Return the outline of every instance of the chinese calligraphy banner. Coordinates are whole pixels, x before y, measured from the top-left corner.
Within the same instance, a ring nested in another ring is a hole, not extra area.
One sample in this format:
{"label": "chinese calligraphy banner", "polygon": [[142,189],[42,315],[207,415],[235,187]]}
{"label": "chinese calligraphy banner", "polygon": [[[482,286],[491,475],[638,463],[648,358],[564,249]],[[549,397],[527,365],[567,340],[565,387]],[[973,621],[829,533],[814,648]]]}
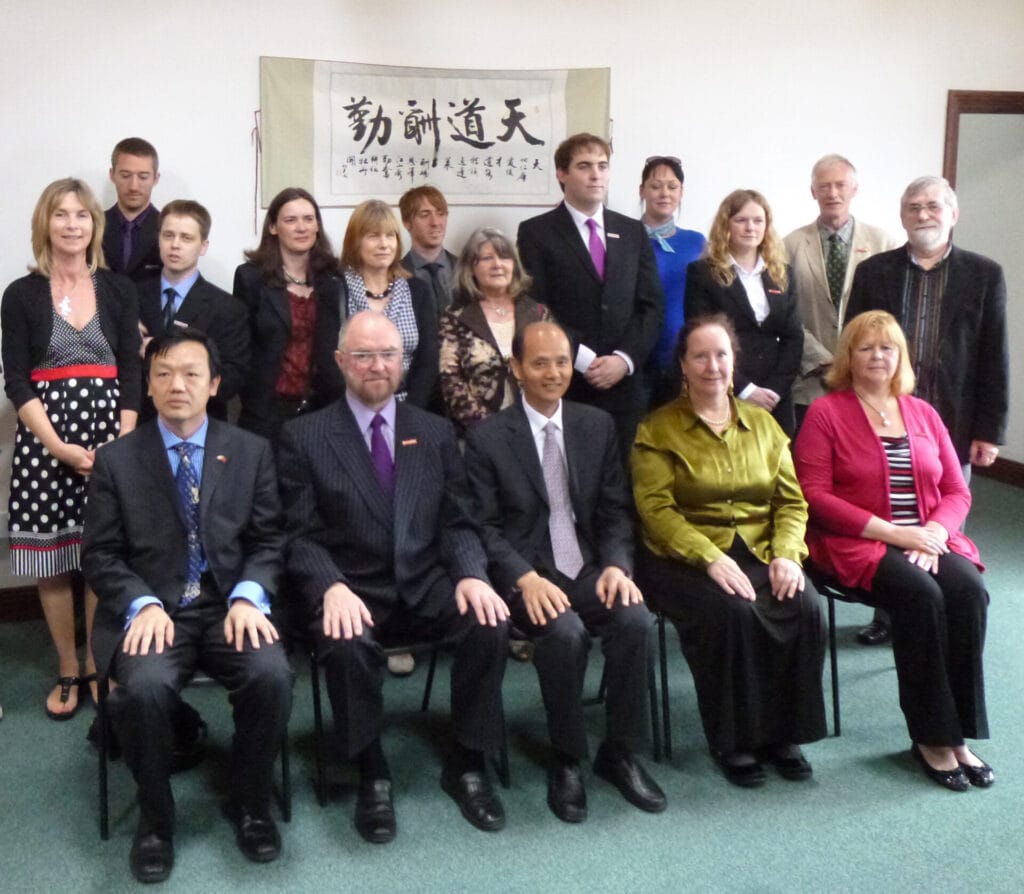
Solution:
{"label": "chinese calligraphy banner", "polygon": [[554,174],[553,151],[568,133],[585,130],[607,135],[609,70],[489,71],[423,69],[331,62],[264,58],[261,62],[262,146],[262,191],[265,201],[286,185],[307,185],[323,206],[352,206],[370,197],[394,203],[410,187],[427,183],[438,187],[452,204],[544,204],[557,202],[562,196]]}

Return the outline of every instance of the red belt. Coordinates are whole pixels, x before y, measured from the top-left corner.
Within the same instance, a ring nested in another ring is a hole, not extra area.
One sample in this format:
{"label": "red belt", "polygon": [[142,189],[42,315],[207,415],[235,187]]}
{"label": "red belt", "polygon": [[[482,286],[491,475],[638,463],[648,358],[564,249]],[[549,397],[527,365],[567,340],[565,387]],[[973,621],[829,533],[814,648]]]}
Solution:
{"label": "red belt", "polygon": [[35,382],[42,381],[49,381],[72,378],[117,378],[118,373],[117,366],[96,364],[81,364],[64,367],[49,369],[33,370],[31,374],[31,381]]}

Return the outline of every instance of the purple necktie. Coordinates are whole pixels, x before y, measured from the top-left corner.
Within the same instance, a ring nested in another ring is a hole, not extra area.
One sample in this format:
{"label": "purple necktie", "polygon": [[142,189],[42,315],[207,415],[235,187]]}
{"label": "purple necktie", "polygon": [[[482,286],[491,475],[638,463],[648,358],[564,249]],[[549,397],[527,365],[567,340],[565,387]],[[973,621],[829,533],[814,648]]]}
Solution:
{"label": "purple necktie", "polygon": [[371,423],[370,453],[376,476],[382,488],[389,498],[393,495],[394,487],[394,462],[382,429],[385,419],[378,413],[374,417]]}
{"label": "purple necktie", "polygon": [[136,220],[130,221],[124,220],[123,225],[122,238],[123,242],[122,249],[122,271],[127,270],[134,247],[135,234],[136,228]]}
{"label": "purple necktie", "polygon": [[590,254],[599,277],[603,281],[605,273],[605,262],[606,250],[598,232],[598,226],[596,222],[593,218],[587,218],[586,223],[590,232],[588,244]]}

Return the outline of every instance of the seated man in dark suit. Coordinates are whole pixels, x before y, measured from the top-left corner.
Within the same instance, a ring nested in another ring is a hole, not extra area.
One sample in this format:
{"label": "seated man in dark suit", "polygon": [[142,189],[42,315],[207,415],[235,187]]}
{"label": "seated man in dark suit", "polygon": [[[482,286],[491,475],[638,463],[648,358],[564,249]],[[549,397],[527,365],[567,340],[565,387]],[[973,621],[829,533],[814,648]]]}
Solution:
{"label": "seated man in dark suit", "polygon": [[587,801],[579,762],[588,752],[581,697],[592,633],[601,638],[607,664],[606,738],[597,753],[593,771],[617,786],[627,800],[643,810],[656,813],[666,808],[665,796],[633,756],[633,748],[644,729],[650,635],[653,619],[632,579],[633,544],[630,496],[619,460],[613,419],[602,411],[562,399],[573,371],[569,339],[558,325],[532,322],[513,341],[512,369],[522,391],[521,401],[473,428],[467,434],[466,462],[496,588],[509,598],[513,622],[535,642],[534,656],[556,758],[549,772],[548,805],[565,822],[582,822],[587,816]]}
{"label": "seated man in dark suit", "polygon": [[124,274],[136,282],[158,273],[161,265],[157,241],[158,210],[151,202],[152,191],[160,179],[158,155],[154,145],[136,136],[120,140],[112,152],[109,177],[115,188],[118,201],[105,212],[105,227],[102,246],[106,264],[113,271]]}
{"label": "seated man in dark suit", "polygon": [[517,242],[523,265],[533,280],[530,297],[547,306],[573,339],[575,374],[568,393],[570,398],[609,411],[615,420],[623,466],[626,467],[638,423],[647,404],[642,372],[659,335],[664,319],[664,296],[651,243],[641,222],[604,208],[609,180],[610,145],[595,134],[580,133],[565,139],[554,153],[556,172],[565,200],[554,209],[519,224]]}
{"label": "seated man in dark suit", "polygon": [[355,759],[361,774],[354,820],[358,831],[368,842],[390,842],[396,831],[389,769],[381,747],[383,645],[444,638],[456,641],[451,687],[456,744],[442,774],[442,787],[457,801],[466,819],[482,830],[498,830],[504,825],[503,807],[488,782],[483,754],[499,749],[502,737],[501,685],[507,648],[507,607],[487,583],[487,561],[475,523],[467,513],[468,492],[453,427],[447,421],[393,398],[402,376],[402,342],[396,327],[381,314],[365,311],[351,316],[342,326],[336,358],[345,381],[346,394],[327,408],[285,424],[279,444],[281,483],[290,541],[287,565],[325,665],[327,687],[345,757]]}
{"label": "seated man in dark suit", "polygon": [[[249,370],[249,330],[247,309],[241,301],[205,280],[198,270],[199,259],[208,251],[211,217],[206,208],[193,200],[176,200],[167,204],[159,214],[158,234],[160,258],[163,265],[161,273],[139,283],[140,320],[144,351],[149,338],[163,334],[173,327],[188,327],[206,332],[216,346],[220,360],[221,377],[217,393],[210,398],[207,409],[212,418],[227,419],[227,402],[238,393],[245,381]],[[154,418],[155,412],[151,399],[143,399],[140,415],[142,419]]]}
{"label": "seated man in dark suit", "polygon": [[219,384],[216,350],[204,333],[182,328],[152,340],[147,350],[149,390],[159,417],[97,451],[89,492],[82,555],[84,576],[100,600],[92,633],[96,661],[118,684],[109,697],[110,714],[126,761],[137,782],[140,817],[130,856],[131,872],[141,882],[167,879],[173,866],[174,802],[169,782],[173,748],[172,721],[180,689],[199,668],[225,684],[232,704],[236,730],[229,810],[241,851],[252,861],[267,862],[279,856],[280,837],[269,812],[273,763],[286,728],[291,704],[292,673],[268,614],[281,569],[284,542],[271,447],[265,440],[208,417],[205,406]]}

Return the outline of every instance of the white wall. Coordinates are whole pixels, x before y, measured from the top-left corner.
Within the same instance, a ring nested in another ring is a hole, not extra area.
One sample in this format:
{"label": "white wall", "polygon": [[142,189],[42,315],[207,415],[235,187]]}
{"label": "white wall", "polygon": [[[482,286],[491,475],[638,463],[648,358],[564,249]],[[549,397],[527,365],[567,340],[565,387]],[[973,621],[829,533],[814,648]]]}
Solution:
{"label": "white wall", "polygon": [[[0,163],[0,284],[21,275],[30,261],[29,217],[43,185],[69,173],[89,180],[109,205],[115,196],[106,176],[111,148],[124,135],[145,136],[161,151],[162,176],[154,201],[193,196],[209,206],[214,219],[211,248],[202,268],[209,278],[228,289],[242,250],[256,243],[253,113],[258,106],[258,57],[268,55],[435,67],[502,68],[611,67],[615,151],[610,206],[637,214],[636,186],[643,158],[654,153],[679,154],[688,173],[683,225],[705,230],[721,197],[736,186],[758,187],[772,202],[781,234],[811,219],[817,210],[807,191],[810,164],[824,152],[841,151],[857,163],[862,184],[854,213],[898,232],[897,199],[905,183],[919,174],[941,172],[947,89],[1024,89],[1024,5],[1018,0],[854,0],[836,5],[787,0],[760,5],[741,0],[695,3],[607,0],[518,0],[514,3],[407,0],[186,0],[165,4],[120,0],[0,0],[3,32]],[[475,226],[490,222],[508,230],[535,209],[454,209],[450,231],[454,247]],[[329,234],[338,246],[347,214],[328,211]]]}

